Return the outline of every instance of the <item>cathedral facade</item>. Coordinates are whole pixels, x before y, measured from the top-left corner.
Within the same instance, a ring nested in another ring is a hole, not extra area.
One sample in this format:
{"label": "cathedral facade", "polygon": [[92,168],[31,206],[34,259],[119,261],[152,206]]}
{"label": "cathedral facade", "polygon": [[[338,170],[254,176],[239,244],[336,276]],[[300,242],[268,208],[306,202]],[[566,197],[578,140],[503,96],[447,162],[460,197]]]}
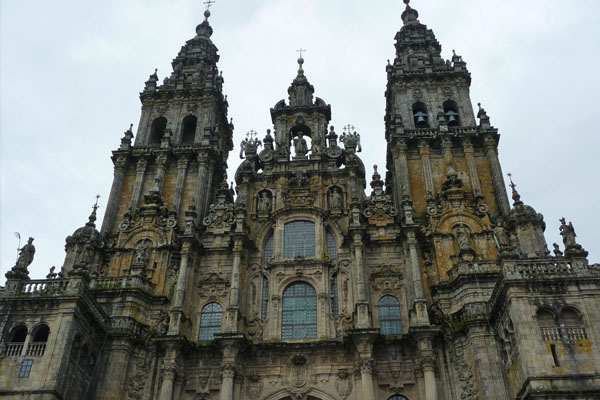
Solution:
{"label": "cathedral facade", "polygon": [[482,107],[474,114],[469,92],[471,76],[461,55],[442,60],[441,46],[430,29],[419,21],[417,11],[407,4],[395,41],[396,57],[387,66],[385,125],[386,158],[370,177],[360,157],[360,135],[350,129],[340,133],[330,124],[332,107],[314,94],[299,57],[297,73],[288,89],[289,99],[277,101],[270,110],[273,127],[260,139],[253,132],[238,148],[243,161],[228,184],[227,159],[234,148],[231,124],[208,13],[173,61],[173,73],[161,83],[154,72],[140,94],[142,109],[136,136],[130,127],[113,153],[114,178],[102,225],[96,225],[96,205],[86,224],[66,238],[66,257],[60,272],[51,271],[46,279],[30,280],[27,268],[35,251],[32,239],[24,246],[0,293],[0,397],[5,399],[326,400],[600,399],[600,270],[590,264],[570,222],[560,221],[564,247],[547,248],[543,216],[523,201],[512,182],[510,200],[498,156],[499,134]]}

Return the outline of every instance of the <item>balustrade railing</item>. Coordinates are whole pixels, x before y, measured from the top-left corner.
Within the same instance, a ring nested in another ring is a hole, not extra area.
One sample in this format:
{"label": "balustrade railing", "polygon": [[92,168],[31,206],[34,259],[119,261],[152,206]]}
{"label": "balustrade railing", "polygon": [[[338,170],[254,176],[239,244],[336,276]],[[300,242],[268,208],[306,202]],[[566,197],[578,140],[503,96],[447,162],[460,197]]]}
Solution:
{"label": "balustrade railing", "polygon": [[15,356],[20,356],[22,352],[24,345],[24,343],[7,343],[4,347],[3,355],[6,356],[10,357]]}
{"label": "balustrade railing", "polygon": [[541,328],[542,336],[544,341],[557,341],[561,340],[560,329],[557,327],[553,327],[549,328]]}
{"label": "balustrade railing", "polygon": [[510,278],[537,278],[549,276],[560,276],[573,275],[576,273],[570,262],[564,261],[551,261],[533,260],[531,261],[518,261],[515,263],[505,264],[503,269],[504,275]]}
{"label": "balustrade railing", "polygon": [[67,288],[68,284],[68,279],[44,279],[42,280],[34,280],[22,281],[19,285],[19,292],[27,294],[42,293],[61,293]]}
{"label": "balustrade railing", "polygon": [[26,353],[26,356],[38,357],[43,355],[45,351],[46,346],[46,342],[38,342],[40,343],[33,342],[28,345]]}

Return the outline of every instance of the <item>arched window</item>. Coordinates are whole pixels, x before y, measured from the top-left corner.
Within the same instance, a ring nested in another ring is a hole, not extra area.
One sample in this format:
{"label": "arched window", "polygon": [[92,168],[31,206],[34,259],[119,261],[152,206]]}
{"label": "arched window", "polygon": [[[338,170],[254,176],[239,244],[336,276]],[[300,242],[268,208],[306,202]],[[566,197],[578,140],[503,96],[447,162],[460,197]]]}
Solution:
{"label": "arched window", "polygon": [[217,303],[213,302],[205,305],[201,312],[200,324],[199,341],[210,341],[214,339],[214,333],[221,333],[222,306]]}
{"label": "arched window", "polygon": [[567,339],[570,343],[576,340],[587,339],[587,335],[584,324],[578,312],[570,307],[566,307],[561,311],[560,318],[560,322],[562,326],[563,324],[565,334],[567,335]]}
{"label": "arched window", "polygon": [[338,284],[338,275],[337,273],[332,276],[331,283],[332,305],[332,313],[335,318],[339,315],[339,305]]}
{"label": "arched window", "polygon": [[152,145],[156,144],[160,144],[165,132],[167,123],[167,119],[163,117],[159,117],[155,119],[152,122],[148,144]]}
{"label": "arched window", "polygon": [[22,325],[18,325],[12,329],[9,342],[12,343],[22,343],[25,341],[28,331],[26,326]]}
{"label": "arched window", "polygon": [[545,341],[551,341],[560,340],[560,333],[559,326],[555,314],[551,311],[547,309],[538,309],[536,317],[541,330],[542,336]]}
{"label": "arched window", "polygon": [[9,356],[20,356],[23,350],[24,343],[27,336],[28,330],[26,326],[22,325],[18,325],[13,328],[9,334],[8,338],[8,342],[4,350],[4,355]]}
{"label": "arched window", "polygon": [[386,335],[402,335],[402,322],[399,301],[394,296],[386,295],[381,298],[378,303],[380,326],[381,334]]}
{"label": "arched window", "polygon": [[427,111],[427,108],[425,104],[421,102],[413,103],[413,116],[414,124],[416,128],[425,128],[429,127],[429,119]]}
{"label": "arched window", "polygon": [[303,282],[296,282],[288,286],[283,292],[282,309],[282,339],[292,339],[317,338],[317,298],[315,289],[310,284]]}
{"label": "arched window", "polygon": [[327,252],[331,257],[331,258],[334,262],[336,259],[337,253],[337,249],[335,240],[333,235],[329,230],[326,232]]}
{"label": "arched window", "polygon": [[391,396],[388,400],[407,400],[409,399],[404,396],[396,394],[396,395]]}
{"label": "arched window", "polygon": [[42,324],[33,329],[32,335],[32,340],[29,344],[27,350],[27,356],[41,356],[44,354],[50,330],[46,324]]}
{"label": "arched window", "polygon": [[448,100],[443,103],[444,115],[448,126],[459,126],[460,122],[457,104],[453,100]]}
{"label": "arched window", "polygon": [[181,143],[184,144],[193,144],[195,140],[195,136],[197,123],[197,118],[192,115],[187,115],[183,120],[182,124],[182,128]]}
{"label": "arched window", "polygon": [[284,229],[284,258],[307,257],[315,257],[315,224],[310,221],[294,221],[285,224]]}

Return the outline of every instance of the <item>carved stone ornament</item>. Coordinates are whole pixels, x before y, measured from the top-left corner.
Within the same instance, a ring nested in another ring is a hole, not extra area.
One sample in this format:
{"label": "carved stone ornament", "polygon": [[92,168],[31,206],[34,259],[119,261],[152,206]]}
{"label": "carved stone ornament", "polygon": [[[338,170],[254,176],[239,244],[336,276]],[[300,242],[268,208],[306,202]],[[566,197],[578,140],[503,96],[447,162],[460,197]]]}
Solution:
{"label": "carved stone ornament", "polygon": [[235,206],[231,198],[231,194],[225,181],[219,189],[216,202],[210,205],[208,215],[203,219],[203,224],[209,228],[217,230],[227,229],[231,227],[235,221]]}
{"label": "carved stone ornament", "polygon": [[336,392],[342,399],[346,399],[352,392],[353,388],[352,381],[350,373],[346,370],[340,370],[337,374],[335,383],[336,387]]}
{"label": "carved stone ornament", "polygon": [[380,176],[377,171],[377,166],[374,164],[374,173],[372,179],[371,186],[373,190],[368,200],[367,205],[363,213],[369,220],[369,223],[377,225],[385,225],[389,223],[393,223],[394,218],[397,214],[397,211],[393,204],[391,196],[384,193],[383,186],[384,184]]}
{"label": "carved stone ornament", "polygon": [[256,312],[255,312],[245,319],[245,329],[244,331],[246,339],[250,341],[258,341],[262,339],[265,322],[262,318],[260,318]]}
{"label": "carved stone ornament", "polygon": [[313,201],[313,196],[310,187],[310,180],[306,173],[299,171],[293,177],[289,179],[283,193],[285,205],[292,207],[303,207],[310,206]]}

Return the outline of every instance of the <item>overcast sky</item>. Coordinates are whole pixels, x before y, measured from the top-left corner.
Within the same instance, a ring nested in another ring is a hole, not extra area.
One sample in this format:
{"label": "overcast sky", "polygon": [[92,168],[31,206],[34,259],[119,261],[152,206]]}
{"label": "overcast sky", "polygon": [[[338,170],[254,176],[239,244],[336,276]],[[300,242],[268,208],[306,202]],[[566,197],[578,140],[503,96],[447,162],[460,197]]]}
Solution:
{"label": "overcast sky", "polygon": [[[155,67],[161,80],[172,71],[170,63],[186,40],[191,39],[205,9],[200,1],[185,0],[165,1],[137,0],[93,1],[83,0],[2,0],[0,7],[0,269],[1,276],[16,263],[17,230],[25,240],[33,235],[37,251],[30,269],[32,278],[43,278],[52,264],[59,268],[64,260],[64,238],[86,222],[96,194],[100,194],[99,227],[112,181],[113,169],[110,156],[131,122],[136,130],[140,113],[139,93]],[[504,173],[512,172],[524,201],[545,215],[547,241],[561,243],[558,218],[564,216],[574,224],[580,242],[590,253],[590,262],[600,262],[600,243],[597,232],[600,221],[600,169],[596,160],[600,147],[598,124],[600,83],[598,76],[600,40],[600,2],[596,0],[452,0],[414,1],[410,4],[420,12],[420,21],[432,28],[443,47],[443,58],[450,58],[453,48],[466,60],[473,79],[471,94],[474,105],[481,101],[501,135],[499,150]],[[401,26],[401,0],[352,1],[348,0],[267,0],[239,1],[218,0],[211,10],[212,39],[220,51],[220,63],[234,123],[236,146],[247,131],[254,129],[262,135],[271,126],[269,108],[287,95],[287,88],[296,74],[297,48],[306,48],[304,70],[316,93],[332,106],[332,124],[339,128],[351,122],[363,137],[363,159],[370,177],[373,164],[385,165],[384,114],[385,64],[394,57],[394,36]],[[237,149],[230,155],[229,174],[232,178],[238,163]]]}

